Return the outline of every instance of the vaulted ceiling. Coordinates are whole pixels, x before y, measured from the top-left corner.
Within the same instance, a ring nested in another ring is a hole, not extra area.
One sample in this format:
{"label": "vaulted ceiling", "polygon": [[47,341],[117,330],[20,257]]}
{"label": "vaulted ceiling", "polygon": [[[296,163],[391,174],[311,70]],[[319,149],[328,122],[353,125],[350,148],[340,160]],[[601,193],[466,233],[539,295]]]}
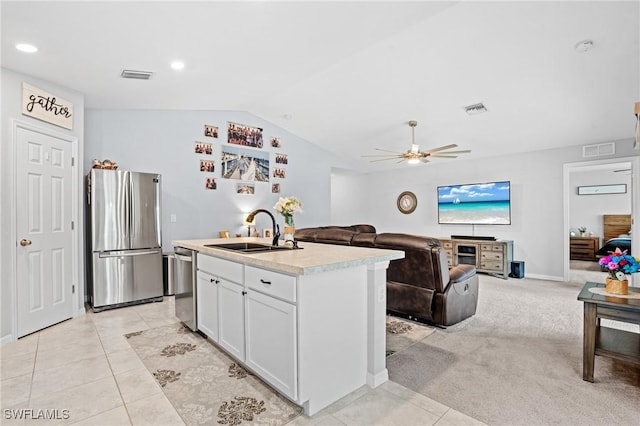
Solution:
{"label": "vaulted ceiling", "polygon": [[[85,95],[86,108],[247,110],[329,151],[351,160],[360,167],[402,167],[406,165],[370,163],[360,155],[375,153],[375,147],[404,152],[410,148],[411,134],[407,121],[417,119],[416,142],[424,149],[454,143],[472,151],[469,158],[611,141],[634,137],[633,103],[640,100],[640,3],[636,1],[499,2],[457,1],[347,1],[125,2],[2,1],[2,66],[77,90]],[[122,69],[153,71],[149,81],[121,79]],[[483,101],[489,112],[467,116],[463,106]],[[37,45],[38,53],[26,54],[14,49],[19,41]],[[575,44],[586,39],[593,40],[593,48],[587,52],[576,51]],[[177,72],[168,66],[172,60],[183,60],[186,66]],[[457,160],[435,159],[438,163]]]}

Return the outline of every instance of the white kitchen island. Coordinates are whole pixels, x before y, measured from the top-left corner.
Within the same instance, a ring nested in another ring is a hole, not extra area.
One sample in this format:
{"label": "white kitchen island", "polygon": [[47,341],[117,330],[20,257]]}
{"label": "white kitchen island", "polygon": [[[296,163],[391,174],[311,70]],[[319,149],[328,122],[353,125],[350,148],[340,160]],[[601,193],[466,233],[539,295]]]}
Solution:
{"label": "white kitchen island", "polygon": [[269,245],[271,240],[258,238],[176,240],[172,245],[197,251],[197,281],[196,290],[198,330],[289,399],[303,407],[307,415],[311,415],[364,385],[376,387],[388,380],[385,358],[386,270],[390,261],[404,257],[403,251],[299,242],[300,250],[282,250],[249,254],[211,247],[205,245],[239,242],[256,242]]}

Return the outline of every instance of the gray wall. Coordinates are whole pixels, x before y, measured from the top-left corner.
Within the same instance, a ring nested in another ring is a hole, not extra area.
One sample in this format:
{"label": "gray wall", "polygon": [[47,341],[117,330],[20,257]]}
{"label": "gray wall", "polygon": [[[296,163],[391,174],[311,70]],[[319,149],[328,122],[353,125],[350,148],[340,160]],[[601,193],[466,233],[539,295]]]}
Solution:
{"label": "gray wall", "polygon": [[[2,201],[0,209],[0,312],[0,340],[4,341],[11,335],[12,331],[14,313],[13,309],[14,297],[13,291],[15,278],[14,273],[16,262],[16,237],[12,222],[12,215],[15,204],[14,181],[13,120],[15,120],[60,134],[68,135],[78,138],[78,178],[79,192],[82,184],[81,173],[82,167],[84,123],[84,96],[76,91],[25,75],[1,68],[2,109],[1,113],[2,141],[0,145],[0,197]],[[21,114],[22,100],[22,81],[56,95],[73,103],[74,109],[74,116],[73,129],[69,130],[43,122]],[[78,265],[79,289],[77,310],[84,306],[83,278],[84,264],[80,261]],[[78,217],[78,229],[83,229],[82,217]],[[78,251],[82,252],[84,247],[80,246]]]}
{"label": "gray wall", "polygon": [[[249,113],[222,111],[172,111],[86,110],[85,173],[89,170],[93,159],[109,159],[118,163],[120,169],[147,172],[156,172],[162,174],[162,214],[163,250],[172,251],[171,240],[217,237],[220,230],[246,235],[247,229],[242,224],[243,213],[258,208],[265,208],[274,214],[282,232],[283,218],[272,209],[279,196],[295,196],[303,202],[303,213],[295,215],[294,219],[297,227],[313,226],[330,223],[331,217],[331,188],[330,169],[342,162],[316,146],[295,136],[268,122]],[[237,180],[221,179],[220,155],[222,146],[227,146],[226,130],[228,120],[262,128],[265,142],[263,149],[245,148],[250,151],[270,152],[270,168],[279,167],[286,169],[286,179],[270,179],[269,183],[255,182],[256,195],[236,194]],[[213,155],[194,154],[195,141],[213,142]],[[214,174],[199,172],[200,158],[215,160]],[[219,126],[219,137],[215,139],[203,136],[205,124]],[[271,221],[265,214],[255,217],[258,230],[271,227]],[[204,190],[205,178],[210,176],[217,178],[217,190]],[[275,161],[275,153],[288,154],[288,164],[280,166]],[[273,136],[280,137],[281,148],[272,148],[268,140]],[[281,194],[271,193],[271,183],[281,183]],[[172,214],[176,216],[176,222],[169,221]]]}
{"label": "gray wall", "polygon": [[[356,175],[334,171],[333,182],[342,189],[332,194],[332,222],[337,223],[372,223],[380,232],[404,232],[437,237],[448,237],[453,234],[466,235],[485,235],[514,241],[514,259],[526,261],[525,269],[528,276],[561,280],[564,272],[563,248],[569,232],[563,229],[563,164],[583,161],[581,146],[567,148],[530,152],[525,154],[466,160],[462,157],[455,160],[439,159],[425,165],[410,166],[394,171]],[[492,181],[497,180],[511,180],[512,225],[437,225],[437,186]],[[404,191],[413,191],[418,199],[417,209],[411,214],[407,215],[400,213],[396,206],[397,196]],[[616,157],[638,156],[638,152],[633,150],[631,140],[616,142]],[[346,209],[345,205],[360,206],[356,209]]]}

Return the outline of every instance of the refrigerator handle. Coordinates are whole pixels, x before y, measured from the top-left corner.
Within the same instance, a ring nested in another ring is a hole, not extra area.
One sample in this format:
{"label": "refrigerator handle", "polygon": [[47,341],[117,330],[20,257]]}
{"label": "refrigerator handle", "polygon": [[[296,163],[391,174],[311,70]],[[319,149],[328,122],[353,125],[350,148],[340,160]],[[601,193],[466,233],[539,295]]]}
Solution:
{"label": "refrigerator handle", "polygon": [[151,249],[147,250],[125,250],[102,252],[99,253],[99,258],[123,257],[139,256],[156,254],[160,253],[160,249]]}
{"label": "refrigerator handle", "polygon": [[126,190],[125,201],[125,207],[127,214],[127,221],[126,228],[127,226],[128,243],[128,247],[131,248],[133,243],[133,239],[132,232],[133,232],[132,225],[133,216],[132,212],[133,204],[132,198],[133,194],[133,183],[131,179],[131,175],[129,172],[125,172],[126,174],[126,182],[125,186]]}

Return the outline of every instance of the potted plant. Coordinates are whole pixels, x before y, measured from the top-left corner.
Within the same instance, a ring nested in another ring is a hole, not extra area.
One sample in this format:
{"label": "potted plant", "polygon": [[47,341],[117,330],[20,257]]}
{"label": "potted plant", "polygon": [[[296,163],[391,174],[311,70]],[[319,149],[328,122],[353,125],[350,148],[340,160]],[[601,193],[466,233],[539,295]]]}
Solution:
{"label": "potted plant", "polygon": [[580,234],[581,237],[585,237],[587,228],[583,226],[581,227],[579,227],[578,230]]}
{"label": "potted plant", "polygon": [[637,259],[616,247],[615,251],[606,256],[602,257],[598,262],[601,267],[608,272],[605,285],[605,290],[609,293],[626,295],[628,292],[628,281],[625,276],[640,271],[640,264]]}
{"label": "potted plant", "polygon": [[285,241],[292,240],[294,239],[295,227],[293,217],[293,213],[302,213],[302,203],[296,198],[292,196],[284,198],[280,197],[278,202],[274,205],[274,209],[284,217],[285,224],[284,231],[284,235]]}

